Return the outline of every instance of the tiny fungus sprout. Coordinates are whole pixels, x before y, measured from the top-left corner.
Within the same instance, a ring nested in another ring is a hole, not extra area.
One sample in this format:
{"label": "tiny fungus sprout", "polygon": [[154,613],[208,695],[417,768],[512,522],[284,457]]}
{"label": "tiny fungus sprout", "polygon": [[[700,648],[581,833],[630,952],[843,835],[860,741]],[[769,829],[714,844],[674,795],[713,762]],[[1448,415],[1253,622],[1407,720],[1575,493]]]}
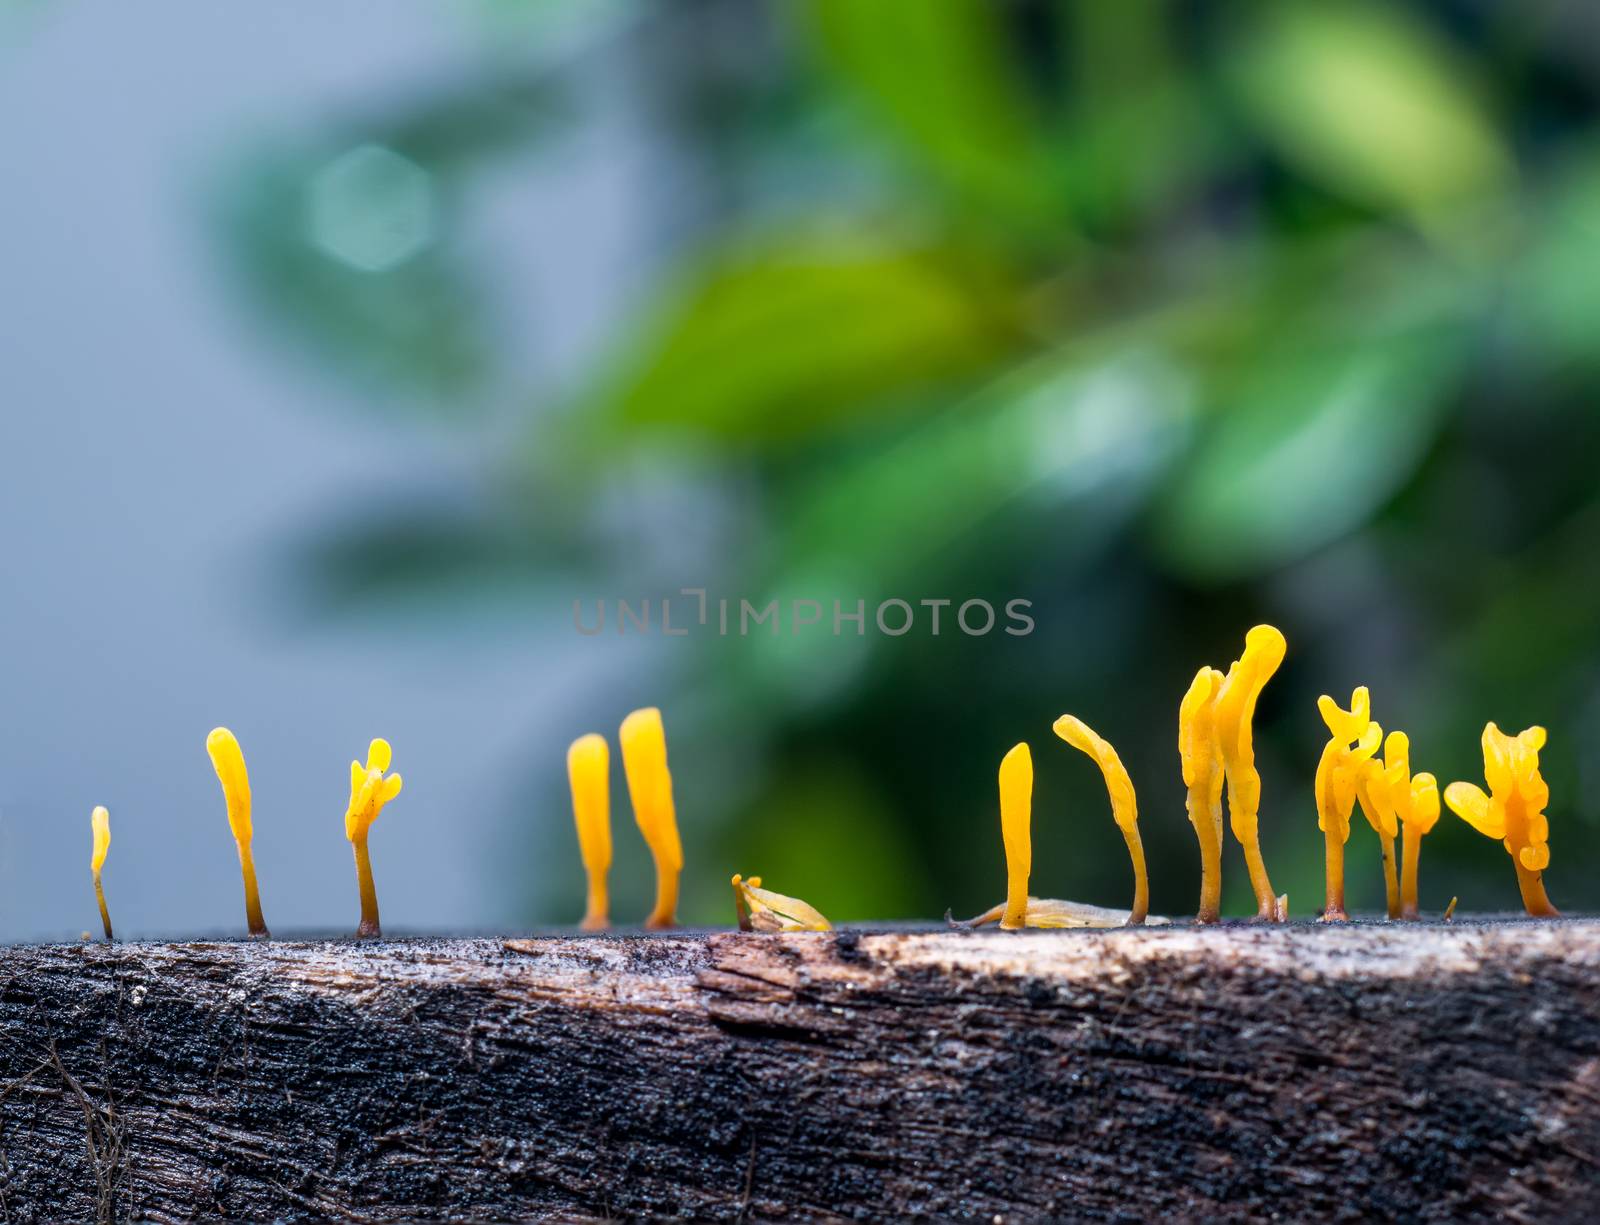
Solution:
{"label": "tiny fungus sprout", "polygon": [[608,927],[607,875],[612,859],[609,795],[609,752],[606,740],[600,734],[587,734],[574,741],[567,752],[568,772],[581,857],[587,878],[587,905],[581,927],[585,930],[600,930]]}
{"label": "tiny fungus sprout", "polygon": [[249,936],[256,939],[271,938],[264,920],[251,848],[253,834],[251,792],[247,770],[240,746],[232,732],[225,728],[216,728],[208,735],[206,747],[224,792],[229,824],[235,840],[242,870]]}
{"label": "tiny fungus sprout", "polygon": [[344,821],[347,839],[352,843],[358,879],[361,913],[357,934],[358,938],[377,938],[381,936],[379,910],[368,850],[368,834],[383,808],[402,791],[403,781],[399,774],[385,776],[393,759],[391,746],[383,738],[370,741],[366,765],[352,759],[350,773],[351,795]]}
{"label": "tiny fungus sprout", "polygon": [[998,775],[1001,825],[1007,869],[1007,897],[1000,924],[1003,929],[1014,930],[1026,926],[1029,901],[1027,887],[1031,869],[1031,804],[1034,772],[1029,745],[1021,741],[1007,752],[1000,765]]}
{"label": "tiny fungus sprout", "polygon": [[661,711],[652,707],[633,711],[622,721],[619,739],[635,820],[653,856],[656,872],[656,902],[644,926],[656,929],[674,927],[683,854],[677,825]]}
{"label": "tiny fungus sprout", "polygon": [[1222,758],[1213,727],[1214,698],[1225,677],[1215,668],[1201,667],[1179,707],[1179,746],[1183,778],[1188,793],[1187,810],[1199,843],[1202,866],[1201,894],[1196,922],[1215,923],[1220,920],[1222,841],[1223,837],[1222,792],[1225,777]]}
{"label": "tiny fungus sprout", "polygon": [[1093,759],[1101,770],[1108,792],[1115,821],[1122,833],[1130,856],[1135,882],[1135,894],[1128,921],[1128,925],[1142,925],[1148,913],[1148,878],[1145,857],[1138,828],[1136,796],[1131,779],[1113,746],[1076,717],[1067,713],[1056,720],[1052,728],[1060,738]]}
{"label": "tiny fungus sprout", "polygon": [[1252,887],[1257,899],[1259,920],[1286,920],[1286,900],[1275,897],[1260,849],[1258,830],[1261,783],[1253,752],[1253,718],[1260,693],[1280,666],[1286,654],[1286,640],[1280,631],[1269,625],[1257,625],[1247,633],[1244,652],[1227,673],[1214,699],[1213,724],[1222,756],[1227,788],[1230,825],[1244,851]]}
{"label": "tiny fungus sprout", "polygon": [[1326,852],[1326,908],[1322,917],[1324,922],[1345,921],[1349,918],[1344,905],[1344,848],[1350,834],[1350,819],[1370,761],[1382,740],[1382,728],[1370,720],[1370,697],[1366,686],[1353,691],[1350,710],[1340,709],[1330,696],[1319,697],[1318,708],[1330,732],[1330,739],[1324,749],[1316,772],[1315,785],[1319,828],[1324,832]]}
{"label": "tiny fungus sprout", "polygon": [[91,821],[93,840],[91,867],[93,882],[105,936],[108,941],[114,940],[112,925],[102,886],[102,871],[111,842],[108,810],[103,806],[97,806],[92,810]]}
{"label": "tiny fungus sprout", "polygon": [[779,932],[832,931],[832,926],[824,916],[806,902],[762,888],[760,876],[746,879],[736,873],[731,880],[735,898],[735,906],[740,930],[772,933]]}
{"label": "tiny fungus sprout", "polygon": [[1436,824],[1440,815],[1440,797],[1435,776],[1425,772],[1413,776],[1399,806],[1399,817],[1403,830],[1401,890],[1401,918],[1412,919],[1419,917],[1418,872],[1421,840]]}
{"label": "tiny fungus sprout", "polygon": [[1548,820],[1544,813],[1550,794],[1540,772],[1538,756],[1547,739],[1543,727],[1530,727],[1514,737],[1505,735],[1492,721],[1483,729],[1482,744],[1489,795],[1471,782],[1451,782],[1444,794],[1445,805],[1482,834],[1501,839],[1512,858],[1526,912],[1535,917],[1559,917],[1559,913],[1550,902],[1542,882],[1542,871],[1549,865]]}

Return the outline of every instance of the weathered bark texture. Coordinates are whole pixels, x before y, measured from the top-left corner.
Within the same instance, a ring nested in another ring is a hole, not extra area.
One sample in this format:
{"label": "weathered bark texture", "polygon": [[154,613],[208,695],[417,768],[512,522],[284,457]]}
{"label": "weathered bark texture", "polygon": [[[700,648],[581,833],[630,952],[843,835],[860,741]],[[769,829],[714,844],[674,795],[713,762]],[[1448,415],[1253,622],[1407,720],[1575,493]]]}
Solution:
{"label": "weathered bark texture", "polygon": [[0,1214],[9,1219],[190,1218],[502,1219],[538,1216],[678,1215],[699,1218],[1016,1218],[1581,1219],[1600,1206],[1600,921],[1413,926],[1172,928],[1100,932],[634,936],[377,943],[100,945],[13,948],[0,953]]}

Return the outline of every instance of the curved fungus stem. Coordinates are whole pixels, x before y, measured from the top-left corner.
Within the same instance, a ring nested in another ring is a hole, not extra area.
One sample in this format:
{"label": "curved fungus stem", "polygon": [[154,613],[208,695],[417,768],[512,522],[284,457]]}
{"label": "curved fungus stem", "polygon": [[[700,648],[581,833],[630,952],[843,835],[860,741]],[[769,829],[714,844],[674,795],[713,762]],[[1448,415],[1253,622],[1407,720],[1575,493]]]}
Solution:
{"label": "curved fungus stem", "polygon": [[1020,742],[1007,752],[1000,765],[998,773],[1001,824],[1007,869],[1007,898],[999,924],[1005,930],[1018,930],[1026,925],[1028,905],[1028,883],[1031,872],[1031,803],[1034,775],[1030,746],[1025,742]]}
{"label": "curved fungus stem", "polygon": [[1148,878],[1146,862],[1138,827],[1136,795],[1130,776],[1113,746],[1075,716],[1064,714],[1053,723],[1053,731],[1063,740],[1095,761],[1102,773],[1112,807],[1114,819],[1125,839],[1134,875],[1134,897],[1128,921],[1129,926],[1143,925],[1148,913]]}
{"label": "curved fungus stem", "polygon": [[1402,828],[1401,919],[1414,920],[1420,916],[1418,892],[1418,868],[1422,838],[1435,826],[1440,814],[1440,800],[1435,776],[1423,771],[1411,778],[1400,814]]}
{"label": "curved fungus stem", "polygon": [[602,930],[609,927],[607,877],[612,857],[609,792],[609,748],[603,736],[590,733],[575,740],[568,750],[568,772],[581,858],[587,879],[586,911],[580,927],[584,930]]}
{"label": "curved fungus stem", "polygon": [[1201,667],[1181,703],[1179,714],[1179,748],[1183,777],[1187,790],[1186,809],[1199,845],[1202,869],[1201,886],[1196,922],[1203,924],[1220,922],[1222,841],[1223,837],[1222,793],[1225,778],[1220,747],[1217,743],[1213,723],[1215,694],[1225,678],[1215,668]]}
{"label": "curved fungus stem", "polygon": [[108,810],[103,806],[98,806],[92,810],[91,821],[93,840],[91,862],[92,878],[105,937],[108,942],[114,940],[113,930],[102,885],[102,871],[111,841]]}
{"label": "curved fungus stem", "polygon": [[264,920],[251,847],[253,837],[251,789],[242,751],[235,736],[226,728],[218,727],[207,736],[206,747],[224,792],[229,824],[235,840],[242,872],[248,932],[252,939],[270,939],[270,933]]}
{"label": "curved fungus stem", "polygon": [[636,822],[651,852],[656,870],[656,897],[654,907],[644,924],[647,929],[662,929],[675,927],[680,875],[683,867],[683,855],[676,817],[662,716],[658,708],[650,707],[632,711],[621,724],[619,739],[627,783]]}
{"label": "curved fungus stem", "polygon": [[368,848],[368,833],[384,807],[402,791],[403,779],[399,774],[386,775],[392,760],[392,749],[386,740],[376,738],[370,742],[366,765],[352,759],[350,770],[351,795],[344,821],[347,839],[353,846],[361,910],[357,938],[381,938],[380,915]]}
{"label": "curved fungus stem", "polygon": [[1253,751],[1253,715],[1262,690],[1280,666],[1286,654],[1286,639],[1274,626],[1256,625],[1247,634],[1244,652],[1228,671],[1214,701],[1214,724],[1223,759],[1231,830],[1243,848],[1252,888],[1257,900],[1257,920],[1282,921],[1281,907],[1270,883],[1259,843],[1260,774],[1256,769]]}

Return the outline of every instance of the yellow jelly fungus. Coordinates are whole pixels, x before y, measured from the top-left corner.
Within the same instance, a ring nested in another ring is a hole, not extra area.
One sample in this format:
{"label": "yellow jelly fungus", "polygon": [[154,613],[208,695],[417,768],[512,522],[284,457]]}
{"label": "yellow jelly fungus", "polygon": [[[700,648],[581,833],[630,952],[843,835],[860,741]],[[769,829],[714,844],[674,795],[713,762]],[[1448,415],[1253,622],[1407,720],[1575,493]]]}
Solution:
{"label": "yellow jelly fungus", "polygon": [[1033,767],[1030,748],[1025,741],[1014,746],[1003,758],[998,773],[1001,824],[1007,869],[1007,897],[1000,923],[1002,928],[1013,930],[1026,926],[1028,903],[1027,887],[1031,869],[1031,803],[1033,783]]}
{"label": "yellow jelly fungus", "polygon": [[1382,741],[1382,728],[1370,720],[1370,696],[1365,686],[1353,691],[1350,710],[1340,709],[1330,696],[1319,697],[1318,707],[1331,734],[1318,765],[1315,782],[1319,827],[1325,834],[1326,876],[1326,908],[1322,917],[1324,922],[1345,921],[1349,918],[1344,906],[1344,848],[1349,837],[1351,816],[1369,763]]}
{"label": "yellow jelly fungus", "polygon": [[368,850],[368,833],[385,805],[400,794],[404,782],[399,774],[386,776],[392,757],[391,745],[382,738],[370,741],[367,764],[352,760],[350,772],[351,794],[344,821],[347,839],[352,842],[358,878],[361,912],[357,935],[360,939],[381,937],[379,910]]}
{"label": "yellow jelly fungus", "polygon": [[232,732],[225,728],[216,728],[207,736],[206,747],[224,792],[229,824],[236,842],[243,876],[248,929],[251,938],[265,939],[270,937],[262,911],[251,847],[253,833],[250,783],[241,749]]}
{"label": "yellow jelly fungus", "polygon": [[102,885],[102,871],[111,842],[108,810],[101,805],[92,810],[91,820],[93,843],[91,866],[93,882],[105,936],[108,941],[115,939]]}
{"label": "yellow jelly fungus", "polygon": [[1514,737],[1505,735],[1492,721],[1483,729],[1482,744],[1489,795],[1472,783],[1454,782],[1447,787],[1443,801],[1462,819],[1487,836],[1501,839],[1513,861],[1526,913],[1539,917],[1556,917],[1560,914],[1548,900],[1542,881],[1542,872],[1551,859],[1548,843],[1549,824],[1544,812],[1550,793],[1540,772],[1538,756],[1547,739],[1543,727],[1530,727]]}
{"label": "yellow jelly fungus", "polygon": [[587,905],[581,927],[585,930],[600,930],[608,927],[607,875],[612,859],[609,794],[609,750],[605,738],[598,734],[587,734],[572,742],[567,755],[569,780],[581,857],[587,879]]}
{"label": "yellow jelly fungus", "polygon": [[1130,776],[1113,747],[1078,718],[1067,713],[1056,720],[1052,728],[1060,738],[1094,760],[1101,770],[1113,810],[1113,818],[1124,836],[1133,869],[1135,889],[1128,925],[1142,925],[1148,913],[1148,878],[1145,857],[1138,828],[1136,796]]}
{"label": "yellow jelly fungus", "polygon": [[656,872],[656,902],[644,926],[656,929],[674,927],[683,856],[676,818],[662,717],[659,709],[651,707],[633,711],[621,724],[619,739],[635,820],[653,856]]}
{"label": "yellow jelly fungus", "polygon": [[1384,744],[1384,761],[1369,760],[1357,781],[1357,799],[1367,820],[1379,837],[1386,888],[1386,913],[1391,920],[1401,917],[1401,896],[1394,849],[1400,809],[1410,789],[1409,740],[1405,733],[1396,731],[1390,733]]}
{"label": "yellow jelly fungus", "polygon": [[752,877],[747,880],[736,873],[731,881],[734,892],[736,912],[740,930],[772,933],[779,932],[832,931],[832,925],[821,913],[804,901],[761,888],[761,877]]}
{"label": "yellow jelly fungus", "polygon": [[1220,748],[1217,743],[1213,723],[1215,695],[1225,676],[1212,667],[1201,667],[1179,707],[1179,745],[1183,779],[1188,792],[1187,811],[1199,843],[1202,867],[1201,893],[1196,922],[1213,923],[1220,921],[1222,838],[1223,840],[1222,791],[1225,776]]}
{"label": "yellow jelly fungus", "polygon": [[1425,772],[1413,776],[1399,807],[1398,815],[1402,826],[1401,918],[1414,919],[1419,916],[1418,873],[1421,840],[1436,824],[1440,815],[1440,797],[1435,776]]}
{"label": "yellow jelly fungus", "polygon": [[1253,758],[1253,719],[1260,693],[1280,666],[1286,654],[1286,641],[1281,632],[1271,625],[1257,625],[1247,633],[1244,652],[1228,671],[1214,699],[1213,724],[1223,763],[1227,786],[1230,824],[1235,837],[1242,846],[1258,908],[1257,919],[1285,921],[1286,902],[1274,895],[1260,849],[1258,827],[1261,781]]}

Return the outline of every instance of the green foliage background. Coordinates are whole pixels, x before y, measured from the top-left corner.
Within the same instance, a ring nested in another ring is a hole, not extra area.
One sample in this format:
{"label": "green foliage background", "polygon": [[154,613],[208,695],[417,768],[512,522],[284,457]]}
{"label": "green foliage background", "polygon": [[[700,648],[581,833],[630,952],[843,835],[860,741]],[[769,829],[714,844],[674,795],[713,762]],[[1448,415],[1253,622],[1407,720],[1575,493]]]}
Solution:
{"label": "green foliage background", "polygon": [[[489,60],[469,86],[362,112],[311,138],[290,131],[239,168],[223,201],[221,234],[254,304],[340,374],[378,386],[400,414],[461,415],[503,383],[514,350],[452,200],[505,176],[584,117],[583,77],[597,55],[625,63],[698,207],[673,218],[655,287],[582,380],[518,392],[518,427],[458,511],[417,498],[369,521],[336,525],[306,556],[306,591],[327,611],[425,598],[454,610],[508,592],[560,626],[575,596],[663,596],[690,585],[739,598],[1028,597],[1039,625],[1032,637],[694,638],[653,660],[649,682],[612,677],[572,714],[574,736],[649,700],[666,708],[689,853],[685,914],[726,923],[730,871],[758,872],[837,918],[932,916],[984,908],[1003,892],[993,771],[1010,743],[1030,738],[1037,759],[1035,891],[1105,904],[1126,903],[1126,862],[1094,767],[1049,736],[1050,720],[1071,709],[1118,745],[1139,789],[1157,911],[1192,911],[1199,870],[1176,761],[1176,704],[1200,664],[1226,667],[1257,620],[1283,627],[1291,651],[1257,718],[1267,863],[1298,914],[1321,903],[1321,850],[1310,786],[1322,734],[1314,699],[1369,684],[1377,720],[1410,733],[1416,768],[1479,780],[1481,724],[1549,726],[1554,899],[1570,909],[1594,906],[1600,847],[1600,576],[1597,391],[1600,387],[1600,63],[1579,48],[1570,5],[1468,3],[889,2],[717,3],[487,6],[484,17],[513,48],[582,22],[588,50],[553,67]],[[397,152],[434,178],[445,204],[438,241],[391,270],[356,270],[304,241],[296,200],[330,155],[367,142]],[[1515,907],[1507,856],[1448,814],[1423,849],[1424,906]],[[581,909],[557,745],[536,745],[550,874],[530,917],[565,920]],[[631,845],[618,773],[619,911],[645,907],[643,854]],[[1381,902],[1376,840],[1358,820],[1350,851],[1353,905]],[[1227,905],[1249,910],[1242,860],[1229,848]]]}

